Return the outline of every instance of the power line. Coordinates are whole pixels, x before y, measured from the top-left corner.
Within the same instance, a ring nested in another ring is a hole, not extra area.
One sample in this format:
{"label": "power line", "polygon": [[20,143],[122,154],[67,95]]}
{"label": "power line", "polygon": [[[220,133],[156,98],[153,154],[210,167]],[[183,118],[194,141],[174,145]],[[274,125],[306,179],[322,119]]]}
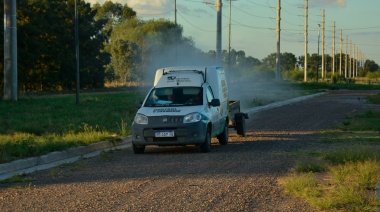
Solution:
{"label": "power line", "polygon": [[245,11],[235,6],[231,6],[234,8],[244,13],[254,17],[268,19],[266,18],[272,19],[272,17],[270,17],[258,16]]}
{"label": "power line", "polygon": [[253,2],[249,0],[247,0],[248,2],[256,5],[262,7],[271,8],[275,8],[275,6],[268,5],[264,5]]}
{"label": "power line", "polygon": [[207,32],[216,32],[216,30],[209,30],[203,29],[193,24],[184,17],[181,12],[180,13],[178,9],[177,8],[177,13],[189,24],[195,28],[197,28],[199,30]]}
{"label": "power line", "polygon": [[281,11],[284,11],[289,14],[295,16],[300,16],[300,14],[297,14],[290,12],[287,10],[283,8],[281,8]]}
{"label": "power line", "polygon": [[297,8],[299,8],[303,7],[303,3],[301,6],[301,4],[297,5],[292,4],[288,2],[285,0],[282,1],[286,3],[287,3],[287,4]]}
{"label": "power line", "polygon": [[370,27],[353,28],[347,28],[341,30],[358,30],[369,29],[380,28],[380,26],[372,26]]}
{"label": "power line", "polygon": [[290,22],[285,19],[283,19],[281,20],[288,24],[295,26],[303,26],[299,24],[295,24]]}
{"label": "power line", "polygon": [[[232,25],[238,26],[242,26],[248,28],[259,29],[274,30],[276,29],[274,28],[260,27],[254,26],[244,25],[246,24],[242,24],[238,23],[240,24],[234,24]],[[236,22],[235,20],[234,22]]]}

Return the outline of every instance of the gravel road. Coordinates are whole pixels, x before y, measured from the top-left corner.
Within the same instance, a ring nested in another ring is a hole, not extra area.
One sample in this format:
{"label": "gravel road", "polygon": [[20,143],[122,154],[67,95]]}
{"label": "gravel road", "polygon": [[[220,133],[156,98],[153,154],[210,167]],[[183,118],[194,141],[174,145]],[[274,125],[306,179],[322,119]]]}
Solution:
{"label": "gravel road", "polygon": [[195,147],[147,147],[145,154],[136,155],[129,149],[101,154],[100,156],[28,175],[28,181],[14,184],[0,184],[0,211],[298,211],[315,211],[303,201],[286,194],[278,182],[278,178],[285,175],[298,161],[308,159],[300,154],[290,154],[295,152],[316,150],[326,148],[325,144],[319,142],[316,132],[336,126],[346,117],[363,112],[369,108],[378,106],[365,104],[363,97],[375,93],[374,91],[329,91],[327,95],[254,114],[250,118],[247,123],[248,130],[247,137],[238,137],[231,128],[230,133],[230,143],[222,147],[217,141],[213,139],[212,153],[199,153]]}

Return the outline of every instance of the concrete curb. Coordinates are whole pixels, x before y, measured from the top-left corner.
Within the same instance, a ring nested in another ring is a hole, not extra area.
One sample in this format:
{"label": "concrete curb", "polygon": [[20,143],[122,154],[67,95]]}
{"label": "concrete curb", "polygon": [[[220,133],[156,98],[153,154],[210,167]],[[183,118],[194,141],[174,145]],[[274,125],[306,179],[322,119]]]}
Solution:
{"label": "concrete curb", "polygon": [[88,158],[96,156],[100,154],[101,152],[106,151],[121,149],[123,149],[131,147],[131,137],[129,136],[122,139],[122,141],[110,142],[112,141],[104,141],[96,143],[91,144],[87,146],[82,146],[68,149],[64,151],[58,152],[53,152],[45,155],[23,159],[18,160],[10,162],[11,163],[0,164],[0,180],[4,180],[10,178],[15,175],[18,175],[32,173],[36,171],[47,169],[58,166],[64,164],[74,162],[82,158]]}
{"label": "concrete curb", "polygon": [[[0,181],[10,178],[16,175],[27,174],[32,173],[36,171],[43,170],[55,167],[64,164],[74,162],[83,158],[87,158],[94,157],[105,151],[130,148],[132,146],[131,141],[131,136],[127,136],[120,141],[112,142],[108,141],[104,141],[88,145],[89,146],[82,146],[68,149],[64,151],[58,152],[53,152],[45,155],[12,161],[12,162],[4,164],[0,164]],[[285,105],[290,104],[312,98],[325,94],[325,92],[314,94],[313,95],[303,96],[279,102],[275,102],[264,106],[243,110],[241,111],[250,114],[256,113],[265,110],[278,107]]]}

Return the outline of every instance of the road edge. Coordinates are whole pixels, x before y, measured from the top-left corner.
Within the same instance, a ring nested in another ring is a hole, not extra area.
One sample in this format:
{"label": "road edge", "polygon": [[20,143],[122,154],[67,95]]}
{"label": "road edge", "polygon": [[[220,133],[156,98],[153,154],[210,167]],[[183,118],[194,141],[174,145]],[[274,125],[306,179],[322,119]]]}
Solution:
{"label": "road edge", "polygon": [[302,96],[286,100],[278,102],[271,103],[267,105],[247,109],[243,109],[242,112],[250,114],[252,114],[265,110],[283,106],[309,99],[313,98],[326,94],[326,92],[321,92],[319,93],[314,94],[303,96]]}
{"label": "road edge", "polygon": [[131,138],[132,137],[128,136],[121,139],[121,141],[103,141],[96,143],[91,144],[87,146],[82,146],[71,148],[67,150],[58,152],[52,152],[45,155],[27,158],[14,161],[8,163],[0,164],[0,181],[5,180],[12,177],[16,175],[28,174],[34,172],[51,168],[65,164],[77,161],[84,158],[89,158],[94,157],[100,154],[105,151],[119,150],[131,147]]}

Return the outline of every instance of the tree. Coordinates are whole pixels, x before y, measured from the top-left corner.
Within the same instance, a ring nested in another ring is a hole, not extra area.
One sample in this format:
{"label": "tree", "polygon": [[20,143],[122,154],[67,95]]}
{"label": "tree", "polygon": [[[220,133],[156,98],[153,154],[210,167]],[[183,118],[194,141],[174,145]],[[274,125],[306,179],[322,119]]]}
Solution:
{"label": "tree", "polygon": [[261,61],[258,59],[251,56],[247,56],[249,57],[246,57],[245,61],[245,65],[248,67],[252,67],[250,68],[261,65]]}
{"label": "tree", "polygon": [[[294,70],[295,65],[297,64],[297,60],[295,55],[291,53],[286,52],[281,54],[280,58],[281,72]],[[271,70],[275,70],[276,68],[276,58],[277,54],[276,53],[272,53],[262,60],[263,65],[269,69]]]}
{"label": "tree", "polygon": [[[105,36],[99,33],[103,26],[102,24],[105,23],[101,20],[96,20],[95,17],[97,15],[97,11],[91,8],[89,4],[83,4],[83,1],[79,6],[80,20],[79,24],[80,46],[80,63],[81,83],[82,87],[96,88],[100,88],[104,87],[105,77],[105,66],[110,63],[110,54],[104,50],[104,45],[107,41]],[[71,7],[67,10],[71,11]],[[69,67],[68,65],[63,67]]]}
{"label": "tree", "polygon": [[[223,50],[222,53],[223,63],[225,67],[227,67],[232,70],[248,71],[252,71],[253,67],[261,64],[261,62],[259,59],[251,57],[251,56],[246,57],[246,53],[242,50],[236,51],[235,49],[231,49],[230,54],[229,54],[227,50]],[[209,57],[215,57],[216,54],[214,50],[210,50],[208,54],[211,56]]]}
{"label": "tree", "polygon": [[[18,50],[18,80],[20,91],[60,90],[62,89],[69,90],[75,88],[75,62],[74,29],[74,12],[75,0],[17,0]],[[80,0],[78,7],[79,11],[79,31],[80,49],[81,87],[102,87],[104,84],[104,67],[107,62],[107,55],[100,50],[103,49],[103,37],[99,35],[102,25],[93,19],[96,13],[93,11],[90,4]]]}
{"label": "tree", "polygon": [[294,70],[297,60],[295,55],[292,53],[284,52],[286,53],[281,53],[281,71],[289,71]]}
{"label": "tree", "polygon": [[[183,27],[168,20],[163,19],[143,21],[134,18],[115,26],[111,34],[111,40],[116,41],[121,40],[136,44],[140,50],[140,63],[133,66],[135,68],[127,70],[135,73],[140,72],[137,74],[133,74],[133,76],[137,76],[139,80],[143,80],[146,76],[151,77],[155,76],[152,72],[159,68],[168,66],[168,64],[185,65],[194,65],[209,64],[207,55],[196,48],[192,39],[188,38],[182,36]],[[112,58],[117,56],[120,52],[112,51],[111,53],[111,49],[115,49],[116,42],[110,42],[106,49],[112,54]],[[116,70],[122,67],[114,67],[109,68],[116,76],[122,71]],[[117,78],[123,80],[123,77],[117,76]]]}
{"label": "tree", "polygon": [[19,85],[20,89],[25,91],[32,90],[58,89],[57,83],[60,77],[60,62],[68,59],[73,58],[71,53],[66,51],[68,49],[66,45],[70,39],[70,30],[66,29],[67,22],[65,22],[67,15],[67,8],[66,10],[67,1],[63,1],[53,0],[54,1],[44,0],[39,1],[33,0],[22,0],[17,2],[18,30],[18,67]]}
{"label": "tree", "polygon": [[109,42],[109,38],[115,26],[122,23],[127,21],[136,17],[136,12],[126,4],[124,5],[119,4],[121,3],[114,3],[111,1],[106,1],[102,6],[98,3],[94,4],[92,8],[96,13],[94,20],[97,21],[102,24],[102,32],[103,36],[105,36],[107,40],[107,42]]}
{"label": "tree", "polygon": [[375,61],[371,60],[366,60],[364,66],[364,68],[367,73],[370,72],[374,72],[379,70],[379,66]]}
{"label": "tree", "polygon": [[277,54],[275,53],[271,53],[273,54],[270,54],[266,57],[262,59],[262,63],[263,67],[267,67],[266,68],[271,70],[275,70],[276,66],[276,56]]}
{"label": "tree", "polygon": [[124,40],[119,40],[115,41],[113,46],[112,44],[111,51],[112,56],[111,64],[115,72],[115,75],[119,78],[121,82],[133,81],[140,78],[136,69],[141,60],[141,51],[136,43]]}

